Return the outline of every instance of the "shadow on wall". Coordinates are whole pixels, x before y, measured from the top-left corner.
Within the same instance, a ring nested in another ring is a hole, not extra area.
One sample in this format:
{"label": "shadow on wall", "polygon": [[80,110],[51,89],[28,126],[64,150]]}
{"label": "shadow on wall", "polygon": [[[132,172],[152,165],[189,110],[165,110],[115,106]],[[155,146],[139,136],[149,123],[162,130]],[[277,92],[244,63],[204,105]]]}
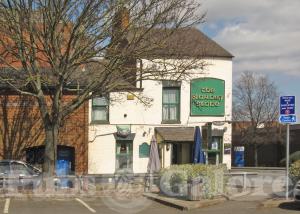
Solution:
{"label": "shadow on wall", "polygon": [[43,139],[43,131],[42,124],[40,121],[39,113],[37,104],[33,97],[22,95],[0,95],[0,119],[1,117],[0,126],[0,155],[2,159],[8,159],[25,160],[25,148],[32,146]]}
{"label": "shadow on wall", "polygon": [[[40,117],[40,113],[38,104],[34,98],[30,96],[9,94],[4,94],[8,92],[0,91],[0,111],[0,159],[8,159],[21,160],[25,161],[27,159],[26,152],[30,148],[44,145],[44,133],[43,124]],[[60,146],[68,146],[74,148],[74,160],[72,160],[72,167],[78,174],[87,173],[87,146],[88,140],[87,138],[88,108],[87,104],[85,104],[67,117],[61,125],[59,142]],[[66,96],[65,101],[72,98],[71,96]],[[39,155],[42,155],[41,150]]]}

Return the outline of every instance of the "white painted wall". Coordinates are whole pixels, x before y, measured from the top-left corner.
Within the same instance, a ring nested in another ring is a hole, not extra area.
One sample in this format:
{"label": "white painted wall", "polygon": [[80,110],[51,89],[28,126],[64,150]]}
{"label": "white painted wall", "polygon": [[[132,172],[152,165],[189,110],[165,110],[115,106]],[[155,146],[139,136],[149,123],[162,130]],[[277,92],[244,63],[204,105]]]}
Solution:
{"label": "white painted wall", "polygon": [[[89,148],[89,155],[88,153],[89,160],[88,165],[89,163],[88,172],[90,174],[113,174],[115,171],[115,167],[116,163],[115,159],[116,153],[116,141],[113,135],[117,130],[115,125],[90,125],[89,132],[89,141],[90,139]],[[143,173],[147,171],[148,158],[139,158],[139,146],[145,142],[150,145],[151,138],[154,133],[154,129],[153,126],[139,125],[131,125],[131,132],[136,134],[133,143],[133,169],[134,173]]]}
{"label": "white painted wall", "polygon": [[[115,147],[116,143],[113,134],[116,130],[116,124],[131,124],[132,132],[136,134],[133,144],[133,169],[134,173],[145,173],[147,170],[148,158],[139,158],[139,145],[145,142],[150,145],[151,138],[154,133],[154,128],[161,126],[201,126],[208,122],[217,121],[231,121],[232,111],[232,63],[231,59],[206,59],[208,66],[205,67],[205,71],[194,71],[193,78],[210,77],[225,80],[225,117],[190,117],[190,82],[186,81],[182,82],[181,89],[181,124],[161,124],[162,118],[162,85],[160,81],[143,81],[143,96],[153,99],[151,107],[146,107],[136,99],[132,100],[127,100],[127,93],[113,93],[110,95],[113,100],[118,100],[118,102],[113,102],[110,106],[109,112],[110,124],[108,125],[89,124],[89,149],[88,153],[89,161],[88,173],[92,174],[113,174],[115,171]],[[221,129],[225,128],[223,143],[231,143],[231,125],[227,123],[217,127]],[[166,167],[170,165],[170,152],[165,149],[164,166]],[[223,161],[230,169],[231,163],[231,155],[223,155]],[[143,61],[144,66],[150,65],[148,60]],[[91,114],[88,121],[91,122]],[[90,103],[90,113],[91,111],[91,101]],[[127,117],[123,117],[126,113]]]}

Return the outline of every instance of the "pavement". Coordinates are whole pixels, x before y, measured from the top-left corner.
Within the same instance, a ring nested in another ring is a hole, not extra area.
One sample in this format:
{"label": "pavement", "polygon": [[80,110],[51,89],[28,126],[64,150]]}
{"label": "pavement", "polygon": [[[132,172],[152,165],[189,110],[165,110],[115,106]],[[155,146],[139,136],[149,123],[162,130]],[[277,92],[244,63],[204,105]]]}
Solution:
{"label": "pavement", "polygon": [[35,197],[29,198],[23,197],[12,197],[0,198],[0,213],[9,214],[33,214],[37,213],[50,214],[76,214],[99,213],[146,213],[144,214],[162,213],[166,214],[187,213],[195,214],[201,212],[201,214],[230,214],[234,213],[243,214],[286,214],[298,214],[300,210],[300,203],[295,203],[293,200],[287,201],[277,196],[284,193],[283,182],[277,177],[282,175],[282,173],[263,172],[260,176],[252,177],[246,189],[239,189],[231,190],[231,196],[225,200],[225,198],[213,200],[207,200],[192,202],[169,198],[164,198],[164,203],[155,195],[144,197],[138,190],[133,194],[129,192],[126,188],[121,189],[112,192],[108,195],[99,197],[95,195],[91,197],[82,196],[66,197]]}
{"label": "pavement", "polygon": [[280,206],[289,204],[295,206],[296,206],[299,204],[293,201],[295,200],[289,199],[287,200],[283,198],[271,198],[273,199],[266,200],[261,202],[260,206],[264,208],[275,208],[280,207]]}
{"label": "pavement", "polygon": [[143,195],[148,198],[171,207],[177,208],[181,210],[189,210],[201,208],[215,205],[221,203],[225,202],[227,199],[224,197],[220,197],[208,200],[190,201],[189,201],[182,199],[171,197],[164,196],[157,193],[144,193]]}

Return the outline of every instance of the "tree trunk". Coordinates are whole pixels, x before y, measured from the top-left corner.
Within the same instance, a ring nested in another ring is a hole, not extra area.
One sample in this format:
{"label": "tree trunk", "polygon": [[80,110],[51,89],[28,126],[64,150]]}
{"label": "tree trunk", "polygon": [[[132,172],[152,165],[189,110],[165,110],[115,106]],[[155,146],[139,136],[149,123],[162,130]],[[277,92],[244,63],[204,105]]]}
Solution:
{"label": "tree trunk", "polygon": [[48,177],[55,176],[55,170],[57,153],[57,149],[59,130],[59,125],[55,123],[50,123],[52,124],[47,124],[45,130],[45,148],[44,161],[43,168],[44,176]]}
{"label": "tree trunk", "polygon": [[256,168],[258,165],[258,148],[257,144],[254,144],[254,164]]}

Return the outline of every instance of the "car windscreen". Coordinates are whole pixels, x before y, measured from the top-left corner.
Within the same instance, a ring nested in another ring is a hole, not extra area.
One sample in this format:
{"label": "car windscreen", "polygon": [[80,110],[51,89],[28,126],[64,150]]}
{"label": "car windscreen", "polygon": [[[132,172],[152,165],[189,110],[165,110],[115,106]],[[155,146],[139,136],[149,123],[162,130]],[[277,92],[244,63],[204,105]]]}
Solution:
{"label": "car windscreen", "polygon": [[33,171],[29,169],[25,166],[25,164],[20,163],[16,162],[12,162],[11,165],[11,174],[16,176],[23,175],[28,176],[33,175]]}
{"label": "car windscreen", "polygon": [[37,168],[32,166],[33,165],[28,164],[26,165],[28,169],[33,173],[31,174],[41,174],[41,170]]}

